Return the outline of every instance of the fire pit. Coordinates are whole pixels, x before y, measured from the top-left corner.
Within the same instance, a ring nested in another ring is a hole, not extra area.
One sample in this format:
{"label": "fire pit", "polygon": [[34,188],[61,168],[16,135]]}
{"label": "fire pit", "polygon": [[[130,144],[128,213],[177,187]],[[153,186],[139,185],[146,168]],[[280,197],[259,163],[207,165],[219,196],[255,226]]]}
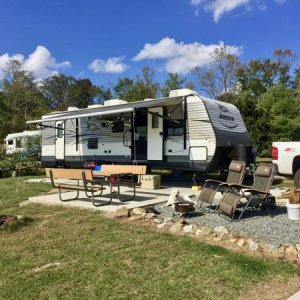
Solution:
{"label": "fire pit", "polygon": [[175,203],[175,212],[179,213],[181,215],[189,213],[194,211],[195,209],[194,204],[190,202],[177,202],[179,203]]}

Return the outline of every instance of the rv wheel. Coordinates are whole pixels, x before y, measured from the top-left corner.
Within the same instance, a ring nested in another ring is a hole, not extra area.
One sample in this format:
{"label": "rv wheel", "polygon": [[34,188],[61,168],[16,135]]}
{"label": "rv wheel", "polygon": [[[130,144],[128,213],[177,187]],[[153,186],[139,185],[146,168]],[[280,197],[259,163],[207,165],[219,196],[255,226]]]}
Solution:
{"label": "rv wheel", "polygon": [[64,164],[60,163],[58,163],[57,165],[56,163],[56,168],[65,168]]}

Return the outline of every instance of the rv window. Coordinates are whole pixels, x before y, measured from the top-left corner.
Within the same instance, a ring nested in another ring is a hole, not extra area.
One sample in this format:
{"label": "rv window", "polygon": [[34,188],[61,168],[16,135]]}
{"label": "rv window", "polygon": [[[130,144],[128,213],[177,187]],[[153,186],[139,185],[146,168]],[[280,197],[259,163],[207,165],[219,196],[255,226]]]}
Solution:
{"label": "rv window", "polygon": [[88,149],[98,149],[98,138],[91,138],[89,139],[88,140]]}
{"label": "rv window", "polygon": [[17,138],[19,139],[16,139],[16,148],[22,148],[22,142],[21,138]]}
{"label": "rv window", "polygon": [[184,128],[182,127],[178,128],[168,128],[168,136],[182,136],[184,133]]}
{"label": "rv window", "polygon": [[121,120],[116,120],[118,121],[114,121],[112,124],[112,132],[114,133],[123,132],[124,130],[124,122]]}
{"label": "rv window", "polygon": [[7,145],[13,145],[13,140],[8,140],[7,143]]}
{"label": "rv window", "polygon": [[153,129],[158,128],[159,128],[159,117],[157,115],[153,114],[152,115],[152,127]]}
{"label": "rv window", "polygon": [[171,120],[167,121],[167,136],[180,136],[184,135],[184,123],[182,119],[178,120]]}
{"label": "rv window", "polygon": [[57,124],[57,138],[62,138],[63,137],[63,133],[64,127],[62,122],[61,124]]}
{"label": "rv window", "polygon": [[138,126],[140,127],[136,127],[136,140],[142,141],[146,141],[147,139],[147,127],[145,126]]}

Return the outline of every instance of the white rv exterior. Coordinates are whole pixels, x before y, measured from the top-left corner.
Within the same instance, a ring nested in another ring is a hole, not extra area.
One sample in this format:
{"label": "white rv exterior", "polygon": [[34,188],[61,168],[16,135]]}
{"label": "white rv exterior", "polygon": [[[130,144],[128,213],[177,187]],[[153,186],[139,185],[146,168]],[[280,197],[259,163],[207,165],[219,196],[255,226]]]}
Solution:
{"label": "white rv exterior", "polygon": [[19,152],[23,151],[27,141],[28,141],[28,138],[33,137],[41,136],[41,131],[39,130],[35,130],[37,131],[25,131],[17,133],[8,134],[4,140],[6,154],[11,154],[15,152]]}
{"label": "white rv exterior", "polygon": [[171,91],[170,97],[157,99],[148,99],[141,101],[128,103],[115,99],[99,106],[45,115],[42,119],[28,122],[42,124],[42,163],[46,166],[54,166],[61,165],[73,167],[82,167],[85,161],[93,161],[98,163],[139,164],[146,164],[152,167],[179,169],[192,169],[201,171],[212,169],[223,169],[227,167],[232,159],[242,159],[252,163],[252,149],[249,136],[239,111],[234,105],[202,97],[192,90],[183,89]]}

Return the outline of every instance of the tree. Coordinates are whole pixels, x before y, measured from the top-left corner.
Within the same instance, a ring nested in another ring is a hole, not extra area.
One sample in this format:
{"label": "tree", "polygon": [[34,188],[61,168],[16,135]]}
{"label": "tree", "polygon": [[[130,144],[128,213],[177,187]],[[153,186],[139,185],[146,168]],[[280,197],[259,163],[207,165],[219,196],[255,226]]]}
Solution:
{"label": "tree", "polygon": [[164,84],[164,85],[161,89],[161,91],[162,95],[168,97],[171,90],[181,89],[186,81],[187,80],[183,78],[177,73],[168,73],[168,77]]}
{"label": "tree", "polygon": [[7,130],[7,133],[23,131],[27,127],[25,123],[27,119],[32,118],[47,110],[45,99],[38,89],[32,73],[26,70],[22,61],[16,60],[10,60],[8,64],[8,70],[2,84],[4,98],[6,102],[5,104],[10,113],[10,126]]}
{"label": "tree", "polygon": [[89,79],[76,79],[72,76],[68,76],[64,74],[58,74],[47,78],[43,80],[40,88],[45,97],[47,98],[49,107],[53,108],[51,109],[66,110],[70,106],[74,106],[80,108],[86,108],[88,105],[93,103],[94,97],[98,94],[100,90],[97,86],[93,85]]}
{"label": "tree", "polygon": [[93,100],[96,95],[100,92],[100,88],[93,85],[89,79],[81,79],[79,80],[75,80],[75,82],[69,87],[67,103],[68,106],[74,106],[80,108],[86,108],[88,105],[93,103]]}
{"label": "tree", "polygon": [[300,102],[295,98],[292,90],[280,85],[276,85],[269,88],[268,91],[263,94],[258,98],[253,95],[250,91],[243,92],[238,95],[235,100],[234,103],[239,109],[243,117],[246,126],[250,134],[252,143],[257,149],[259,156],[269,156],[271,147],[273,141],[294,140],[300,140]]}
{"label": "tree", "polygon": [[[154,70],[149,67],[145,66],[147,67],[143,67],[142,72],[143,76],[140,80],[137,76],[137,80],[136,81],[145,87],[145,94],[148,95],[149,98],[153,98],[157,97],[160,89],[160,84],[156,82],[154,82]],[[147,96],[144,97],[147,98]]]}
{"label": "tree", "polygon": [[258,108],[262,113],[265,118],[267,118],[270,124],[270,142],[273,140],[299,140],[300,136],[300,103],[294,96],[293,91],[281,85],[277,85],[270,88],[265,94],[261,96],[258,102]]}
{"label": "tree", "polygon": [[271,87],[275,85],[280,84],[287,87],[291,85],[290,71],[292,64],[295,60],[295,55],[288,49],[285,50],[277,49],[273,51],[273,59],[261,59],[251,60],[247,64],[242,65],[238,68],[236,73],[240,88],[241,91],[250,91],[253,95],[257,97],[261,95],[267,91]]}
{"label": "tree", "polygon": [[115,94],[117,98],[124,99],[128,99],[131,90],[132,90],[134,83],[135,82],[131,79],[127,77],[126,77],[119,79],[119,80],[113,89]]}
{"label": "tree", "polygon": [[280,84],[284,86],[288,86],[291,84],[291,80],[290,71],[292,65],[296,60],[297,56],[289,49],[275,49],[273,52],[274,59],[278,69],[278,84]]}
{"label": "tree", "polygon": [[127,77],[120,79],[114,88],[114,93],[117,98],[123,99],[130,102],[135,101],[142,100],[146,98],[156,98],[159,92],[160,88],[159,84],[153,81],[153,77],[154,73],[153,70],[148,67],[144,67],[142,71],[142,76],[137,75],[134,81]]}
{"label": "tree", "polygon": [[94,104],[104,104],[104,101],[108,100],[113,98],[112,92],[110,88],[105,88],[101,86],[99,87],[98,88],[98,93],[94,96],[93,101]]}
{"label": "tree", "polygon": [[295,93],[296,97],[300,100],[300,68],[297,68],[294,73],[294,78],[292,82],[292,87]]}
{"label": "tree", "polygon": [[196,67],[193,72],[197,79],[201,90],[208,94],[212,98],[217,99],[225,93],[231,93],[233,88],[236,84],[236,71],[240,65],[240,61],[236,55],[228,53],[226,46],[222,47],[215,48],[211,55],[212,61],[206,68]]}
{"label": "tree", "polygon": [[2,92],[0,92],[0,138],[2,142],[3,140],[9,132],[9,128],[11,127],[11,119],[12,112],[8,105],[8,101],[6,98],[5,94]]}
{"label": "tree", "polygon": [[40,88],[43,94],[48,100],[48,106],[52,109],[65,110],[68,106],[68,104],[72,102],[70,98],[70,87],[75,84],[76,79],[71,76],[67,76],[64,74],[58,74],[47,78],[42,81]]}
{"label": "tree", "polygon": [[256,147],[259,154],[260,154],[264,151],[265,147],[264,141],[269,139],[269,127],[268,119],[262,117],[262,111],[258,109],[257,103],[257,99],[252,93],[248,91],[243,92],[238,94],[234,99],[233,104],[237,106],[240,111],[244,121],[246,127],[249,133],[252,144]]}

